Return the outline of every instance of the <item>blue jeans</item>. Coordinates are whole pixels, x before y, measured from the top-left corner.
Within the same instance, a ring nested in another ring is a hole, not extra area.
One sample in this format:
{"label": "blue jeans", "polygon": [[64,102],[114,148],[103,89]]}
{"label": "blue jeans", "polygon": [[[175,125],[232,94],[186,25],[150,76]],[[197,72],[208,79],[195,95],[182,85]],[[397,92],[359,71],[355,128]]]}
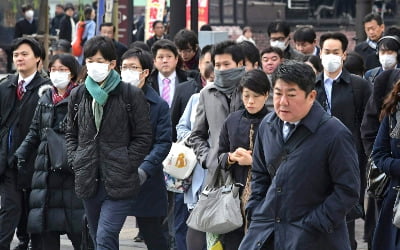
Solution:
{"label": "blue jeans", "polygon": [[111,200],[107,195],[103,184],[99,183],[97,194],[91,198],[83,201],[86,214],[89,226],[89,232],[93,240],[96,250],[101,250],[105,249],[110,250],[114,250],[119,249],[119,235],[131,207],[131,202],[129,199],[123,200]]}
{"label": "blue jeans", "polygon": [[184,195],[180,193],[175,193],[174,219],[175,237],[175,242],[177,250],[185,250],[187,249],[186,242],[186,237],[188,226],[187,228],[186,220],[187,220],[189,216],[189,212],[186,204],[184,204]]}

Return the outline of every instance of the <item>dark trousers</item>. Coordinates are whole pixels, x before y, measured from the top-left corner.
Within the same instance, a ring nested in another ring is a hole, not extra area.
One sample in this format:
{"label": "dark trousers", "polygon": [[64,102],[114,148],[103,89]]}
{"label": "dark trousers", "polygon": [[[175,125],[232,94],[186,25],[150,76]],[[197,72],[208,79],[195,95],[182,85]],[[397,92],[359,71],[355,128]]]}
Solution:
{"label": "dark trousers", "polygon": [[89,199],[84,200],[83,202],[88,222],[90,235],[97,250],[110,249],[119,249],[119,235],[128,214],[129,214],[131,207],[131,200],[128,199],[124,200],[111,200],[107,195],[103,184],[99,182],[99,186],[96,195]]}
{"label": "dark trousers", "polygon": [[[60,233],[56,232],[45,232],[47,233],[39,234],[33,234],[31,235],[32,243],[32,250],[55,250],[60,249]],[[74,250],[80,250],[82,235],[81,233],[67,233],[68,238],[69,238],[72,243]]]}
{"label": "dark trousers", "polygon": [[186,222],[189,216],[189,212],[186,204],[184,204],[184,195],[181,193],[175,193],[174,215],[174,220],[175,238],[175,242],[177,250],[185,250],[187,249],[186,244],[186,236],[188,228]]}
{"label": "dark trousers", "polygon": [[136,217],[140,232],[142,235],[148,250],[168,250],[168,245],[167,240],[163,234],[162,225],[163,218],[161,217]]}
{"label": "dark trousers", "polygon": [[16,235],[20,243],[18,244],[28,246],[30,238],[28,233],[27,231],[27,227],[29,208],[29,195],[30,191],[23,191],[22,194],[21,198],[21,202],[22,206],[20,219],[17,228]]}
{"label": "dark trousers", "polygon": [[186,237],[186,241],[187,249],[190,250],[205,250],[207,249],[206,238],[206,233],[204,232],[198,231],[189,227],[188,228]]}
{"label": "dark trousers", "polygon": [[12,239],[20,220],[22,208],[22,199],[23,195],[22,191],[17,189],[17,170],[13,169],[6,169],[4,174],[0,179],[0,250],[9,250]]}

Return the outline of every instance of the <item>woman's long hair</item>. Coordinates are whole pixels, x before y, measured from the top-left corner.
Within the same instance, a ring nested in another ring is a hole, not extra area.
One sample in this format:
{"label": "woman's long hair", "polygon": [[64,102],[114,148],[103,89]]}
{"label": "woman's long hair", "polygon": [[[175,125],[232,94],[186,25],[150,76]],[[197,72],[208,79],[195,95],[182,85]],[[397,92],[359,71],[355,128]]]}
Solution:
{"label": "woman's long hair", "polygon": [[384,117],[392,114],[396,112],[397,110],[397,104],[399,103],[400,99],[400,80],[398,81],[397,81],[393,87],[392,91],[388,94],[383,103],[382,108],[379,119],[382,121]]}

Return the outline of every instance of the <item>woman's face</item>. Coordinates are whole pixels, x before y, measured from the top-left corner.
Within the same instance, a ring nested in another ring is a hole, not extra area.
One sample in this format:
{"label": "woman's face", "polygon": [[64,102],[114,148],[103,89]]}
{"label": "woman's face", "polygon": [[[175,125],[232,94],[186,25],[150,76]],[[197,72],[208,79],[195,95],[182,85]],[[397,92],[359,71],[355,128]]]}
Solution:
{"label": "woman's face", "polygon": [[57,59],[53,64],[50,69],[50,72],[67,72],[69,73],[68,77],[69,75],[69,79],[70,81],[72,77],[70,69],[67,66],[63,65],[59,59]]}
{"label": "woman's face", "polygon": [[264,106],[268,97],[268,93],[265,95],[260,94],[253,91],[247,88],[243,88],[242,95],[242,99],[245,107],[247,111],[251,114],[255,114],[261,110]]}

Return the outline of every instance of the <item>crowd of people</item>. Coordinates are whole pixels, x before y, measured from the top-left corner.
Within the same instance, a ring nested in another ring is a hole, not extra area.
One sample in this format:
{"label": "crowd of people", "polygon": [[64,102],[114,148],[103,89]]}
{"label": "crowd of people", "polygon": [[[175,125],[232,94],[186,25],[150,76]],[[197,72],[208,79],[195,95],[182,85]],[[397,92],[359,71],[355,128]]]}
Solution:
{"label": "crowd of people", "polygon": [[[368,13],[363,22],[368,39],[359,43],[353,52],[348,50],[348,38],[341,32],[325,32],[318,39],[313,27],[299,27],[292,35],[290,26],[284,20],[270,23],[267,30],[270,45],[260,52],[249,26],[236,41],[229,40],[200,47],[195,31],[182,29],[172,38],[167,35],[162,21],[153,22],[154,36],[144,42],[137,41],[127,46],[115,40],[115,26],[111,23],[101,23],[97,36],[93,8],[87,7],[84,12],[85,30],[82,35],[83,54],[72,56],[72,44],[78,34],[73,5],[57,5],[51,29],[52,34],[60,37],[52,48],[48,72],[43,69],[44,58],[49,54],[38,41],[22,34],[32,34],[36,25],[31,6],[24,6],[25,19],[17,24],[11,55],[17,72],[2,80],[0,87],[0,250],[9,249],[15,232],[19,241],[15,249],[60,249],[60,235],[67,234],[75,250],[92,244],[95,249],[119,249],[119,234],[127,216],[135,216],[139,230],[135,240],[144,242],[148,249],[211,250],[210,238],[216,236],[188,227],[186,222],[197,203],[203,188],[221,171],[230,175],[235,183],[242,184],[239,193],[244,223],[240,228],[216,237],[225,250],[250,249],[357,249],[355,219],[365,219],[364,239],[372,250],[400,249],[397,238],[398,230],[391,221],[400,178],[398,160],[400,81],[400,27],[385,27],[380,15]],[[163,161],[169,153],[172,143],[182,141],[195,152],[197,163],[190,177],[181,181],[163,172]],[[369,156],[391,180],[382,199],[370,198],[366,192],[367,160]],[[81,237],[88,226],[90,238]]]}

